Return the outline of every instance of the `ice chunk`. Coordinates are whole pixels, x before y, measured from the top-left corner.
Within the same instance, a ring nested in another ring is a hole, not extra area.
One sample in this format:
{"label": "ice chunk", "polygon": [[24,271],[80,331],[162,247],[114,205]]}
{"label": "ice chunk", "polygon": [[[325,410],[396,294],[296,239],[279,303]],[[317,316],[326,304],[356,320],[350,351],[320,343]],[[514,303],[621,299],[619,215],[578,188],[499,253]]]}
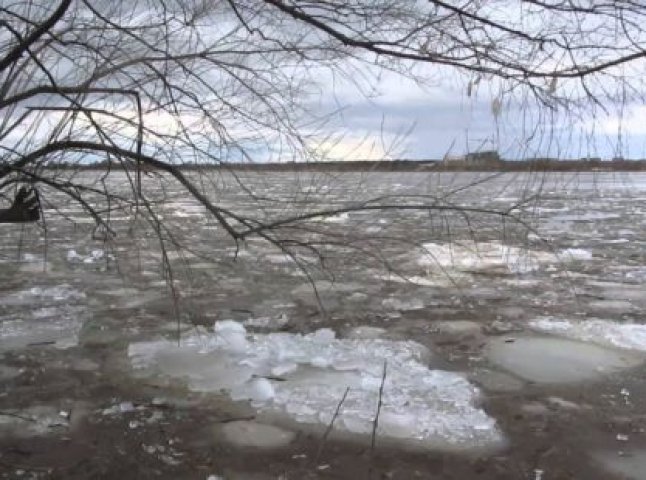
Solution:
{"label": "ice chunk", "polygon": [[387,298],[382,301],[383,306],[388,309],[402,311],[418,310],[424,308],[424,302],[420,299],[415,299],[406,300],[395,298]]}
{"label": "ice chunk", "polygon": [[549,317],[541,317],[530,322],[530,326],[534,329],[596,344],[646,352],[646,325],[631,323],[621,323],[607,320],[595,319],[579,321]]}
{"label": "ice chunk", "polygon": [[15,315],[0,317],[0,352],[11,349],[23,348],[32,345],[50,345],[56,348],[65,349],[78,345],[78,337],[86,318],[84,306],[62,305],[61,306],[37,308],[27,314],[19,316]]}
{"label": "ice chunk", "polygon": [[423,244],[424,253],[418,260],[418,265],[442,271],[454,269],[460,271],[470,271],[488,269],[498,269],[502,268],[514,273],[524,273],[535,270],[539,267],[540,263],[554,258],[548,254],[523,248],[509,246],[496,242],[485,242],[479,243],[470,241],[452,244],[439,244],[431,242]]}
{"label": "ice chunk", "polygon": [[224,320],[215,322],[214,327],[214,331],[216,334],[220,334],[224,332],[233,332],[246,334],[246,330],[244,326],[240,323],[236,321],[232,320]]}
{"label": "ice chunk", "polygon": [[559,255],[566,259],[573,260],[592,260],[592,253],[587,250],[579,248],[568,248],[561,251]]}
{"label": "ice chunk", "polygon": [[232,320],[221,321],[215,322],[214,329],[216,336],[216,341],[221,345],[223,349],[233,352],[244,352],[248,345],[245,327],[241,324]]}
{"label": "ice chunk", "polygon": [[639,365],[642,359],[625,355],[621,352],[590,344],[557,338],[527,337],[516,338],[510,342],[508,338],[498,337],[490,341],[486,350],[486,357],[495,364],[526,380],[543,383],[569,383],[597,378],[603,374],[607,374]]}
{"label": "ice chunk", "polygon": [[14,306],[27,305],[32,306],[63,302],[77,301],[85,299],[86,294],[66,284],[52,286],[38,286],[16,292],[6,295],[1,299],[4,306]]}
{"label": "ice chunk", "polygon": [[284,312],[280,316],[276,317],[261,317],[248,319],[244,323],[245,326],[270,329],[279,329],[285,326],[289,321],[288,317]]}
{"label": "ice chunk", "polygon": [[575,260],[580,261],[592,259],[592,253],[586,250],[578,248],[570,248],[557,252],[546,252],[523,247],[508,246],[499,242],[479,242],[468,241],[459,243],[440,244],[431,242],[423,244],[424,251],[422,256],[418,258],[418,264],[431,270],[446,271],[476,271],[489,269],[504,270],[517,274],[527,273],[538,269],[543,265]]}
{"label": "ice chunk", "polygon": [[274,389],[270,381],[265,378],[254,378],[249,381],[231,390],[231,397],[235,400],[250,400],[253,402],[265,402],[272,399],[275,395]]}
{"label": "ice chunk", "polygon": [[216,428],[216,435],[221,435],[225,441],[239,447],[247,447],[267,449],[282,447],[287,445],[292,442],[295,437],[295,433],[272,425],[263,424],[252,421],[232,421],[224,424]]}
{"label": "ice chunk", "polygon": [[[324,329],[305,335],[286,333],[247,333],[242,325],[230,321],[216,324],[214,334],[190,335],[183,337],[179,347],[167,340],[129,346],[129,357],[136,368],[181,379],[188,379],[189,388],[210,391],[209,380],[229,393],[233,399],[250,399],[257,410],[286,415],[297,421],[324,427],[328,425],[345,391],[349,390],[340,408],[335,428],[359,434],[370,434],[372,427],[382,381],[384,361],[387,365],[387,374],[383,389],[381,416],[385,419],[379,428],[378,435],[441,448],[453,448],[497,444],[502,438],[494,420],[476,405],[479,391],[460,374],[430,369],[423,363],[429,351],[417,342],[388,340],[377,338],[339,339],[331,329]],[[230,349],[230,343],[221,341],[226,335],[245,336],[246,349]]]}
{"label": "ice chunk", "polygon": [[[95,263],[104,259],[106,255],[104,250],[97,249],[91,250],[87,255],[79,254],[75,249],[70,249],[67,253],[66,257],[68,262],[73,263],[81,263],[90,264]],[[113,255],[108,255],[108,259],[114,259]]]}
{"label": "ice chunk", "polygon": [[336,335],[334,331],[328,328],[324,328],[315,331],[307,336],[314,342],[319,343],[326,343],[330,342],[334,340]]}
{"label": "ice chunk", "polygon": [[347,333],[347,337],[353,339],[376,339],[382,337],[386,334],[386,330],[384,328],[368,326],[360,326],[352,329]]}

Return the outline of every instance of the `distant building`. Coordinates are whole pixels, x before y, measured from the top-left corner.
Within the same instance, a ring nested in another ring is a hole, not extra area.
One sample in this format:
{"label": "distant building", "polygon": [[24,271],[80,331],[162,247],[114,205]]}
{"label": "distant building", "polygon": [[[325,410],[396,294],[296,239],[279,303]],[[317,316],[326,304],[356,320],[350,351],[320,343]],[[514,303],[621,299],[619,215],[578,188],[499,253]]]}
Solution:
{"label": "distant building", "polygon": [[443,158],[442,163],[446,165],[461,165],[465,164],[465,156],[463,155],[445,155]]}
{"label": "distant building", "polygon": [[491,166],[495,165],[500,164],[501,160],[499,153],[495,150],[488,151],[484,151],[468,153],[465,158],[467,165],[471,165],[476,166],[476,165]]}
{"label": "distant building", "polygon": [[443,163],[445,166],[466,167],[496,167],[501,165],[502,160],[499,154],[496,150],[486,151],[472,152],[465,155],[446,155],[443,159]]}

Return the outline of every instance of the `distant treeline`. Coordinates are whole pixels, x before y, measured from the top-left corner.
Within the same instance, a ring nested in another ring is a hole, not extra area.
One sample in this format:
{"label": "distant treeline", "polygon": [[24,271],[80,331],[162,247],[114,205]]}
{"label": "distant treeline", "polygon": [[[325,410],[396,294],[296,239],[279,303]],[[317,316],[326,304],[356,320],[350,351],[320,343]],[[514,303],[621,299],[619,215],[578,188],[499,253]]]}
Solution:
{"label": "distant treeline", "polygon": [[[412,172],[427,171],[508,171],[512,172],[533,171],[646,171],[646,159],[638,160],[627,160],[623,159],[603,160],[598,158],[569,160],[546,158],[536,158],[523,160],[501,160],[481,162],[461,162],[457,161],[447,162],[440,160],[408,160],[362,161],[304,162],[269,163],[238,163],[214,164],[186,164],[178,166],[181,170],[190,171],[215,170],[289,172],[294,171],[333,172],[363,172],[376,171],[383,172],[408,171]],[[105,170],[110,169],[121,170],[127,167],[120,163],[95,162],[85,164],[56,162],[49,168],[79,170]],[[136,167],[134,163],[126,168],[134,171]]]}

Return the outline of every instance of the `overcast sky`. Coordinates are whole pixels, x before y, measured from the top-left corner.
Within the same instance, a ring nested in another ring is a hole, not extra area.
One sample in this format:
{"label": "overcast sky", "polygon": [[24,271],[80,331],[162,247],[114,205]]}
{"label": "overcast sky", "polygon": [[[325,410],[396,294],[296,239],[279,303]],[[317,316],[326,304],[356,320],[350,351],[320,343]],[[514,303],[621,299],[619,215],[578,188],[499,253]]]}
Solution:
{"label": "overcast sky", "polygon": [[367,98],[350,85],[336,84],[334,88],[325,89],[320,102],[314,107],[323,110],[342,109],[336,126],[347,132],[342,142],[336,144],[329,152],[332,157],[351,159],[378,158],[385,153],[393,158],[436,159],[448,154],[460,155],[468,151],[498,149],[504,158],[517,159],[539,156],[552,156],[562,158],[598,157],[607,158],[621,156],[628,158],[646,158],[646,106],[632,104],[613,108],[607,113],[600,111],[578,119],[564,111],[553,113],[539,108],[533,103],[523,105],[514,100],[505,101],[500,116],[496,118],[492,110],[493,95],[490,86],[483,86],[477,94],[469,98],[464,81],[438,81],[433,85],[421,88],[412,81],[389,74],[377,83],[374,94]]}

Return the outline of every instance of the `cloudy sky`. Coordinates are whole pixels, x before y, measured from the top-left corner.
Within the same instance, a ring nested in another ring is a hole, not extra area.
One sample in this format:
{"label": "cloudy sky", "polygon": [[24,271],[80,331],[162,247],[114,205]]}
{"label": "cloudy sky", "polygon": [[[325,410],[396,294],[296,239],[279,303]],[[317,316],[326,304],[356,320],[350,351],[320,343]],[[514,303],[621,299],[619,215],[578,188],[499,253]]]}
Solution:
{"label": "cloudy sky", "polygon": [[469,151],[498,149],[505,158],[518,159],[539,156],[552,156],[561,158],[602,157],[646,158],[646,105],[630,104],[620,107],[610,107],[606,113],[598,109],[580,118],[576,118],[566,111],[551,112],[537,107],[534,102],[509,98],[504,101],[500,115],[496,117],[493,111],[493,100],[496,96],[491,87],[485,85],[476,95],[468,96],[465,82],[457,79],[437,81],[433,84],[422,87],[409,80],[390,74],[377,82],[369,97],[359,94],[354,86],[336,84],[334,89],[326,89],[317,108],[331,110],[341,108],[340,117],[334,125],[346,132],[343,139],[330,148],[329,155],[336,158],[355,159],[378,158],[385,154],[393,158],[424,159],[436,159],[448,154],[459,155]]}

